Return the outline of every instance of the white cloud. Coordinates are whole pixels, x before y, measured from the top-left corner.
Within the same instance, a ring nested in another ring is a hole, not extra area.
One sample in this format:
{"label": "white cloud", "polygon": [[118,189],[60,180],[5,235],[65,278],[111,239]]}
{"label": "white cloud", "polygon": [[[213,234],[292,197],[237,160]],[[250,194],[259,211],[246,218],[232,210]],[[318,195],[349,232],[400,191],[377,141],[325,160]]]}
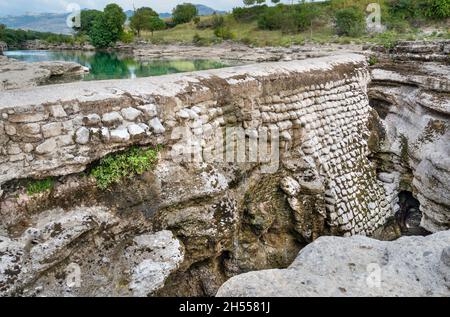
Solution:
{"label": "white cloud", "polygon": [[[203,4],[219,10],[231,10],[233,7],[242,6],[242,0],[73,0],[75,1],[67,0],[0,0],[0,16],[30,13],[55,12],[65,12],[68,4],[71,3],[75,3],[79,4],[81,8],[98,9],[102,9],[108,4],[113,2],[119,4],[126,10],[136,7],[149,6],[159,12],[170,12],[178,4],[185,2],[191,2],[197,4]],[[290,3],[292,0],[285,0],[282,2]]]}

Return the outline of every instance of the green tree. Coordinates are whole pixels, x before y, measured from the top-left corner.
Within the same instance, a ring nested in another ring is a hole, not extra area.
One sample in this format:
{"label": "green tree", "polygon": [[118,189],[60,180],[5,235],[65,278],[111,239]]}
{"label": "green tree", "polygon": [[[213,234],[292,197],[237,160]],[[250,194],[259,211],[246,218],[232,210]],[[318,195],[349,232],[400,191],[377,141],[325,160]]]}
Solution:
{"label": "green tree", "polygon": [[122,8],[116,4],[108,4],[102,13],[96,17],[89,32],[89,35],[91,39],[91,43],[97,48],[106,48],[113,45],[119,40],[123,33],[123,27],[127,17]]}
{"label": "green tree", "polygon": [[106,48],[110,46],[116,42],[115,34],[111,31],[109,26],[108,19],[103,12],[99,17],[96,18],[94,22],[92,27],[89,32],[89,36],[91,40],[91,44],[98,48]]}
{"label": "green tree", "polygon": [[335,19],[336,29],[338,35],[345,35],[349,36],[356,37],[360,36],[364,31],[366,26],[365,21],[365,16],[363,11],[356,7],[349,7],[336,11],[335,15]]}
{"label": "green tree", "polygon": [[81,24],[80,28],[73,27],[80,34],[88,34],[91,29],[96,18],[98,18],[102,13],[101,11],[95,10],[83,10],[80,17],[81,19]]}
{"label": "green tree", "polygon": [[108,24],[111,28],[111,32],[113,33],[116,40],[119,39],[120,36],[123,31],[123,28],[127,18],[126,14],[120,6],[116,4],[110,4],[105,7],[104,12],[105,17]]}
{"label": "green tree", "polygon": [[192,4],[188,3],[184,3],[176,6],[172,13],[173,17],[173,21],[177,24],[189,23],[190,22],[198,15],[198,11],[196,7]]}
{"label": "green tree", "polygon": [[297,23],[299,30],[304,31],[308,29],[308,28],[312,28],[312,24],[314,20],[320,16],[322,12],[321,13],[320,7],[313,3],[307,3],[303,0],[303,2],[299,7],[298,5],[297,14]]}
{"label": "green tree", "polygon": [[130,27],[139,37],[142,30],[150,30],[151,28],[152,18],[157,16],[159,20],[159,15],[152,9],[148,7],[143,7],[136,10],[130,21]]}
{"label": "green tree", "polygon": [[158,17],[160,16],[152,16],[150,19],[149,25],[149,29],[151,32],[153,37],[153,35],[154,31],[161,30],[165,28],[165,24],[163,20]]}

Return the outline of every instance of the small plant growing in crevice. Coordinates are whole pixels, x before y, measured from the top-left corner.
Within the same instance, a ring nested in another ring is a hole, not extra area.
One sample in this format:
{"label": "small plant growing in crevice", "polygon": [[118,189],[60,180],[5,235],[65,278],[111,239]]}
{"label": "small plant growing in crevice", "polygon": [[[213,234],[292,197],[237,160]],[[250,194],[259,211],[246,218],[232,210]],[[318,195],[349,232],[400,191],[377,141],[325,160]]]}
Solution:
{"label": "small plant growing in crevice", "polygon": [[52,178],[48,177],[48,178],[41,180],[34,180],[29,182],[26,187],[27,194],[30,196],[48,191],[52,190],[54,186],[54,181]]}
{"label": "small plant growing in crevice", "polygon": [[98,165],[91,170],[90,175],[94,177],[96,180],[97,185],[100,189],[105,190],[113,184],[119,184],[123,180],[127,178],[131,178],[137,175],[140,175],[153,168],[158,160],[158,153],[161,147],[146,149],[137,147],[133,147],[126,151],[121,153],[113,154],[107,156],[101,159]]}
{"label": "small plant growing in crevice", "polygon": [[377,62],[379,62],[377,57],[375,55],[371,55],[369,58],[368,62],[370,66],[374,66],[375,65],[379,63]]}

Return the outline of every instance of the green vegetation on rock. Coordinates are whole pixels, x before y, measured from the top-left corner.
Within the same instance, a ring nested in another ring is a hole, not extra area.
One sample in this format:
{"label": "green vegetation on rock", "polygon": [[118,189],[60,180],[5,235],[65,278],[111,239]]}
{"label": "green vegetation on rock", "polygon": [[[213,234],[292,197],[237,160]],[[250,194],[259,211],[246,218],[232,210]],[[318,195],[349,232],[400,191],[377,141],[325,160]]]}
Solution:
{"label": "green vegetation on rock", "polygon": [[50,191],[54,186],[54,181],[51,177],[41,180],[33,180],[28,183],[26,187],[27,193],[30,196],[48,191]]}
{"label": "green vegetation on rock", "polygon": [[133,147],[124,152],[109,155],[101,159],[98,165],[92,169],[90,173],[96,180],[97,185],[100,189],[105,190],[113,184],[118,184],[124,179],[133,177],[137,175],[140,175],[153,168],[158,160],[159,147],[146,149],[137,147]]}

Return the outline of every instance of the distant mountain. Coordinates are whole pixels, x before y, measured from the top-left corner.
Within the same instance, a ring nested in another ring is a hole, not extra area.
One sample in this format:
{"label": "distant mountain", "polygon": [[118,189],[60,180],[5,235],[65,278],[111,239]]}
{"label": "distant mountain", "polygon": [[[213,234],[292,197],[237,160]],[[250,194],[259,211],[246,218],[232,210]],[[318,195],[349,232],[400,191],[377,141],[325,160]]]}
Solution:
{"label": "distant mountain", "polygon": [[[66,20],[68,13],[42,13],[38,14],[27,14],[19,16],[12,16],[0,17],[0,24],[5,24],[8,28],[17,29],[31,30],[43,32],[49,32],[61,34],[71,34],[72,30],[66,25]],[[225,11],[216,10],[204,5],[196,5],[200,16],[211,15],[215,12],[218,14],[225,14]],[[172,13],[161,13],[160,18],[168,18],[172,17]],[[129,19],[134,14],[133,10],[124,11]]]}
{"label": "distant mountain", "polygon": [[68,13],[57,14],[53,13],[43,13],[39,14],[27,14],[20,16],[12,16],[0,17],[0,24],[3,24],[12,29],[18,29],[31,30],[43,32],[49,32],[61,34],[70,34],[72,30],[66,24],[66,20]]}
{"label": "distant mountain", "polygon": [[[207,6],[199,4],[196,5],[196,7],[200,16],[206,16],[214,14],[214,13],[219,14],[224,14],[228,13],[226,11],[216,10]],[[169,13],[160,13],[160,18],[164,19],[167,18],[171,18],[173,14]]]}

